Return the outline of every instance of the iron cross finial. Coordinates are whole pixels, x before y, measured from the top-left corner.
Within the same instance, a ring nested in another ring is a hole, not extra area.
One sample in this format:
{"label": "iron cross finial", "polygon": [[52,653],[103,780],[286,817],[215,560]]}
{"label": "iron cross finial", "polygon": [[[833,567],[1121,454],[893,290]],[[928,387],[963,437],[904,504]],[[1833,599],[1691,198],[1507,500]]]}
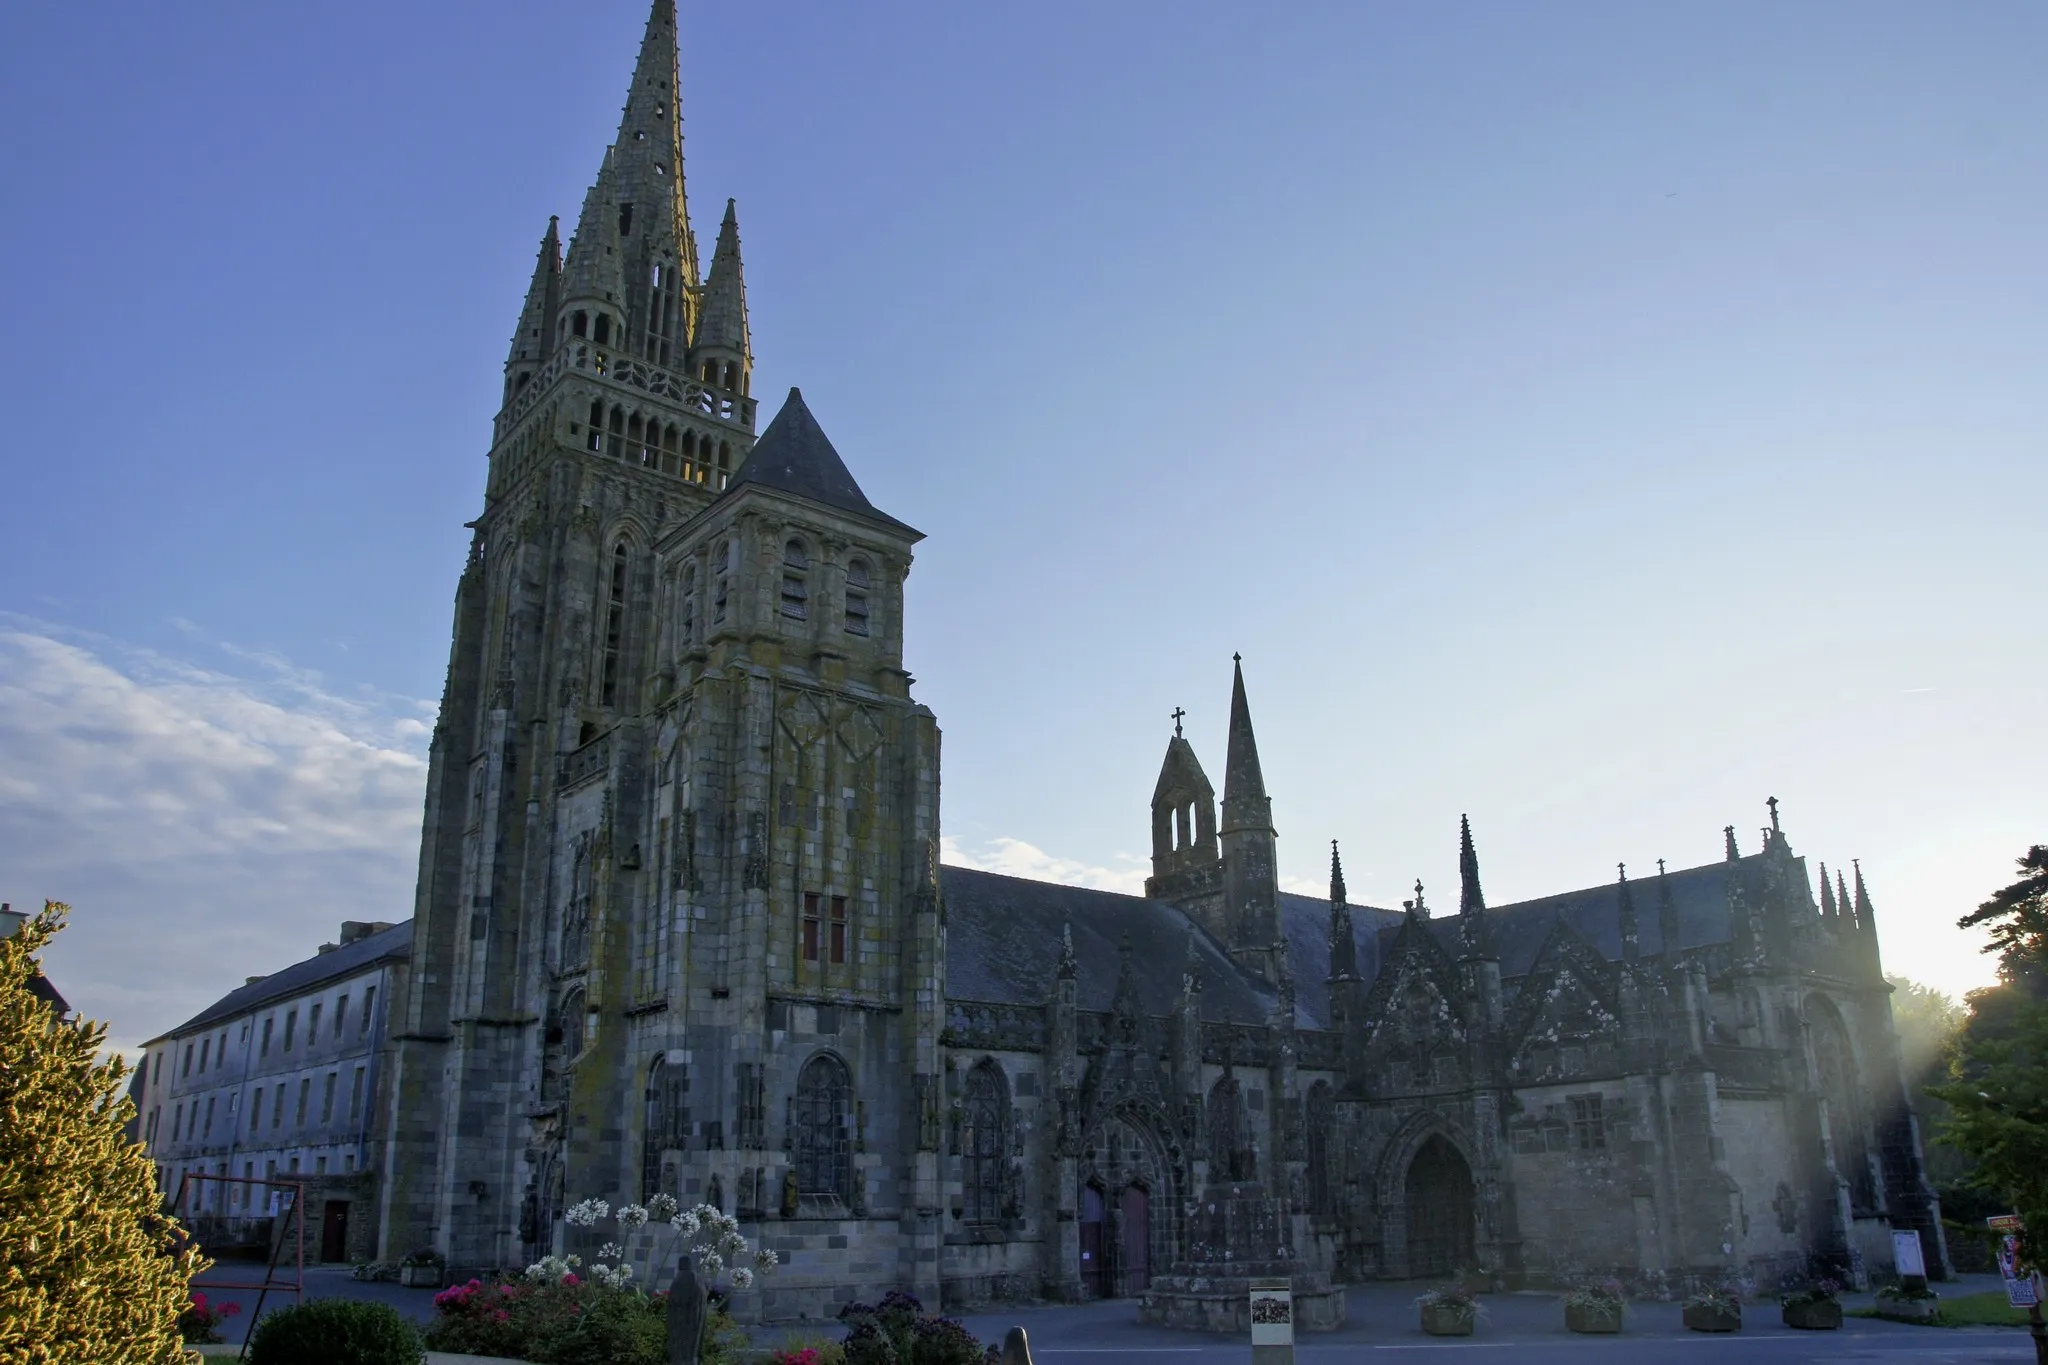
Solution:
{"label": "iron cross finial", "polygon": [[1768,798],[1766,804],[1769,809],[1772,823],[1773,832],[1779,830],[1778,799],[1774,796]]}
{"label": "iron cross finial", "polygon": [[1180,738],[1182,734],[1182,721],[1185,715],[1184,708],[1176,707],[1171,715],[1174,722],[1175,736]]}

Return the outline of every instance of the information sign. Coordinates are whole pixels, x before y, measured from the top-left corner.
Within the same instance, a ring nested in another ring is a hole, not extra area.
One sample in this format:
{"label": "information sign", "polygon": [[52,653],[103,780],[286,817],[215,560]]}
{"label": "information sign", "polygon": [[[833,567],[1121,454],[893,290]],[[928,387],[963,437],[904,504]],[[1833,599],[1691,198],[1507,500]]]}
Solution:
{"label": "information sign", "polygon": [[1925,1283],[1926,1273],[1920,1234],[1917,1230],[1893,1231],[1895,1272],[1904,1280],[1918,1280]]}
{"label": "information sign", "polygon": [[1988,1228],[1999,1234],[1996,1254],[1998,1266],[2005,1283],[2009,1303],[2015,1308],[2030,1308],[2042,1303],[2040,1276],[2018,1263],[2018,1235],[2023,1225],[2019,1214],[1993,1216],[1987,1219]]}

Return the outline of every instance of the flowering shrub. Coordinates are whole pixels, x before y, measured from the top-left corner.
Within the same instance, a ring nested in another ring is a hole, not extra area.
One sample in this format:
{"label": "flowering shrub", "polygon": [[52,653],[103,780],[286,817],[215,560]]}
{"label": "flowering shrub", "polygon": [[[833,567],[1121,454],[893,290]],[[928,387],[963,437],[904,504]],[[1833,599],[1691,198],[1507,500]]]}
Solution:
{"label": "flowering shrub", "polygon": [[[655,1284],[663,1283],[676,1255],[689,1255],[707,1288],[723,1283],[735,1291],[751,1288],[758,1273],[770,1273],[780,1264],[776,1253],[766,1249],[754,1250],[739,1229],[738,1221],[708,1203],[683,1210],[673,1196],[657,1193],[646,1205],[625,1204],[614,1213],[606,1200],[591,1198],[571,1206],[563,1215],[565,1223],[577,1228],[590,1228],[613,1217],[625,1238],[649,1226],[668,1227],[672,1238],[654,1272]],[[634,1275],[623,1244],[609,1240],[598,1250],[599,1259],[588,1267],[588,1278],[606,1289],[625,1290]],[[583,1263],[577,1257],[546,1257],[526,1268],[525,1277],[532,1282],[576,1283]]]}
{"label": "flowering shrub", "polygon": [[220,1343],[223,1339],[218,1329],[225,1319],[238,1315],[241,1310],[239,1304],[233,1302],[211,1303],[203,1291],[193,1290],[188,1306],[181,1312],[178,1325],[184,1344]]}
{"label": "flowering shrub", "polygon": [[[477,1280],[445,1290],[434,1298],[438,1315],[425,1331],[426,1343],[432,1350],[518,1358],[544,1365],[663,1365],[666,1360],[666,1294],[612,1289],[570,1273],[560,1278],[488,1284]],[[702,1365],[729,1365],[745,1350],[745,1337],[722,1311],[714,1310],[707,1328]]]}
{"label": "flowering shrub", "polygon": [[842,1344],[844,1365],[980,1365],[990,1350],[955,1320],[924,1313],[920,1300],[904,1291],[891,1291],[876,1305],[849,1302],[837,1315],[849,1330]]}
{"label": "flowering shrub", "polygon": [[769,1355],[768,1365],[844,1365],[845,1353],[840,1343],[828,1340],[824,1337],[811,1335],[799,1335],[785,1338],[781,1349]]}
{"label": "flowering shrub", "polygon": [[1842,1286],[1835,1279],[1823,1277],[1784,1294],[1780,1300],[1783,1307],[1795,1307],[1833,1301]]}

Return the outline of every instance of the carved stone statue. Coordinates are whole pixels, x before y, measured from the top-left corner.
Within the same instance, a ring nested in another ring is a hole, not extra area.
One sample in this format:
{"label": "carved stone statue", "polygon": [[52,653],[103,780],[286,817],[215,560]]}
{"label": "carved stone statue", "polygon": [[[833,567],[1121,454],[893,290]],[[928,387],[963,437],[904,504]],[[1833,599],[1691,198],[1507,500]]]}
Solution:
{"label": "carved stone statue", "polygon": [[700,1358],[708,1311],[706,1296],[692,1256],[687,1251],[681,1255],[668,1298],[666,1324],[668,1365],[696,1365]]}
{"label": "carved stone statue", "polygon": [[780,1209],[783,1218],[795,1218],[799,1207],[799,1188],[797,1176],[793,1168],[784,1172]]}

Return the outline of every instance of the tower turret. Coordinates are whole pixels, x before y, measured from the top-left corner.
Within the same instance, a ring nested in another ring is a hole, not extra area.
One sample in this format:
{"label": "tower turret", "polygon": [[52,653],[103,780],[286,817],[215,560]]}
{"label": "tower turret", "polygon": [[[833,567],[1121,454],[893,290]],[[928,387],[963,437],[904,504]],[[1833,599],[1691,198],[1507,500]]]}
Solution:
{"label": "tower turret", "polygon": [[1232,928],[1228,941],[1235,950],[1264,955],[1255,965],[1270,981],[1278,968],[1270,959],[1282,938],[1279,922],[1275,834],[1247,701],[1240,656],[1234,655],[1234,671],[1220,837],[1224,879],[1224,920]]}
{"label": "tower turret", "polygon": [[689,358],[690,373],[703,382],[744,396],[750,392],[752,355],[735,202],[728,199],[706,284]]}

